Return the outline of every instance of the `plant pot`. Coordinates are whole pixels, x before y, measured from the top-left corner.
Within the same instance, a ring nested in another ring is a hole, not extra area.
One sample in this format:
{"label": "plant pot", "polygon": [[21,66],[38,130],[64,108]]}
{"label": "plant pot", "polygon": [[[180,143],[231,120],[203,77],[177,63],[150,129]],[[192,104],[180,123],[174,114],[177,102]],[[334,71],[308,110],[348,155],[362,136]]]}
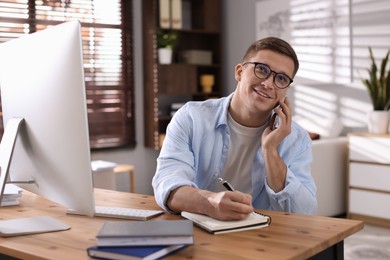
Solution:
{"label": "plant pot", "polygon": [[173,52],[171,48],[159,48],[158,51],[158,59],[160,64],[171,64],[172,62],[172,54]]}
{"label": "plant pot", "polygon": [[380,134],[384,134],[388,132],[389,124],[389,112],[384,110],[380,111],[381,110],[375,110],[373,111],[369,111],[368,114],[368,131],[369,133]]}

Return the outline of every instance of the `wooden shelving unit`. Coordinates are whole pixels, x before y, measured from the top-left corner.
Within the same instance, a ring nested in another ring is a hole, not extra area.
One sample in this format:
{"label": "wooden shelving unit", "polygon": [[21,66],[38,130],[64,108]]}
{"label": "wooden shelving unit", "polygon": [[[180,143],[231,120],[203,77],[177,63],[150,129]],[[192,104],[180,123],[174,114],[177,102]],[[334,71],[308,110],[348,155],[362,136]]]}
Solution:
{"label": "wooden shelving unit", "polygon": [[[191,25],[191,29],[169,29],[178,33],[178,42],[174,49],[173,64],[159,64],[157,54],[157,37],[156,33],[159,28],[159,0],[142,0],[143,24],[143,45],[144,79],[144,109],[145,131],[145,146],[157,150],[161,148],[161,135],[164,135],[166,127],[170,120],[170,105],[173,103],[184,103],[191,100],[203,100],[215,97],[219,97],[221,92],[221,0],[184,0],[190,3]],[[191,64],[180,62],[178,55],[183,51],[187,51],[192,50],[210,51],[212,54],[212,64]],[[199,81],[201,75],[210,74],[214,75],[215,82],[212,93],[203,93]]]}

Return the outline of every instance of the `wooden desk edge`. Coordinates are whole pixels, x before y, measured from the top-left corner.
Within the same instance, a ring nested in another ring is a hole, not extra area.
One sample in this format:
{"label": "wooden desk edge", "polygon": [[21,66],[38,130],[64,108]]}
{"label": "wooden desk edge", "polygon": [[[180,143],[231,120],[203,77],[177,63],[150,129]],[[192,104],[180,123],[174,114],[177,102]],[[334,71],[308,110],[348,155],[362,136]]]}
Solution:
{"label": "wooden desk edge", "polygon": [[[104,218],[94,218],[66,215],[64,208],[28,192],[25,192],[21,200],[22,205],[9,210],[5,210],[1,216],[4,218],[14,218],[24,216],[43,214],[50,215],[70,224],[72,227],[71,231],[58,238],[57,232],[27,236],[23,236],[8,240],[5,237],[3,243],[0,243],[0,252],[18,258],[38,259],[51,258],[50,252],[54,252],[66,258],[71,255],[83,259],[89,259],[86,253],[86,248],[95,244],[94,236],[101,224],[110,219]],[[363,221],[346,219],[334,219],[326,217],[317,216],[310,218],[311,226],[315,226],[315,223],[328,222],[319,228],[326,233],[328,227],[334,231],[337,225],[344,227],[342,232],[328,232],[328,239],[323,241],[318,240],[319,244],[296,253],[294,259],[299,259],[311,257],[322,251],[326,248],[342,241],[347,237],[361,230],[364,226]],[[160,209],[155,202],[153,196],[107,190],[95,189],[96,200],[99,204],[104,205],[127,206],[136,208],[151,209]],[[197,236],[195,245],[177,253],[168,258],[177,259],[185,257],[201,258],[203,254],[207,254],[209,249],[205,248],[203,244],[212,243],[217,243],[217,247],[220,247],[222,235],[212,235],[196,227],[195,234]],[[293,214],[282,212],[262,211],[275,219],[271,224],[271,226],[275,225],[276,233],[286,227],[289,229],[289,223],[299,223],[290,233],[304,233],[306,224],[307,216],[298,214]],[[263,239],[263,242],[271,243],[269,240],[277,239],[281,234],[274,234],[274,230],[269,227],[262,230],[256,230],[248,232],[238,232],[228,236],[233,236],[237,238]],[[181,217],[179,216],[166,213],[153,219],[177,219]],[[75,238],[77,245],[68,245],[70,238]],[[291,237],[287,238],[288,234],[281,237],[285,242],[291,240]],[[310,234],[300,236],[306,239],[310,239]],[[252,253],[258,255],[259,251],[252,249]],[[314,235],[319,237],[320,232],[315,231]],[[285,219],[286,215],[291,215],[290,218]],[[45,249],[48,253],[44,256]],[[48,244],[47,249],[44,245]],[[267,236],[271,236],[268,240]],[[276,250],[275,246],[272,250]],[[37,247],[37,251],[33,250]],[[50,243],[55,240],[51,245]]]}

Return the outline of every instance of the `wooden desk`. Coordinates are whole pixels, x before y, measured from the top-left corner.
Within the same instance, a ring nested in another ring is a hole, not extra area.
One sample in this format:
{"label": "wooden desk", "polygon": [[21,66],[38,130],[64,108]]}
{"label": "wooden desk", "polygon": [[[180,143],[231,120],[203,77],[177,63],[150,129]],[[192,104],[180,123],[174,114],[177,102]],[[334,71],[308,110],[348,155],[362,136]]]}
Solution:
{"label": "wooden desk", "polygon": [[[168,259],[298,259],[307,259],[325,250],[324,259],[331,259],[328,253],[337,255],[343,259],[343,239],[363,228],[363,222],[356,220],[340,219],[317,216],[313,216],[264,211],[272,217],[272,222],[270,226],[262,229],[219,235],[213,235],[195,227],[195,244],[168,257]],[[50,215],[70,225],[72,229],[65,231],[16,237],[0,238],[0,253],[23,259],[89,259],[86,252],[86,248],[95,244],[95,235],[102,224],[109,219],[105,218],[94,218],[72,215],[66,215],[64,208],[54,203],[23,190],[20,206],[0,208],[0,219],[7,219],[18,218],[39,215]],[[153,197],[116,191],[96,189],[95,193],[97,204],[102,205],[120,206],[150,209],[158,209]],[[176,219],[181,217],[169,214],[164,214],[154,219]]]}

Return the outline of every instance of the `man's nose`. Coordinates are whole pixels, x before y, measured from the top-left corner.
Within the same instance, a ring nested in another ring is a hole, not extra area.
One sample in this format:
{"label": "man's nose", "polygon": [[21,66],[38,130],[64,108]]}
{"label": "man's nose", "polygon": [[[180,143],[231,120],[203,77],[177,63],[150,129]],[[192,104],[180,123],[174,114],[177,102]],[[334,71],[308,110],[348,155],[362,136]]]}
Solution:
{"label": "man's nose", "polygon": [[274,78],[276,75],[276,73],[272,72],[263,80],[263,82],[264,84],[269,87],[274,87]]}

